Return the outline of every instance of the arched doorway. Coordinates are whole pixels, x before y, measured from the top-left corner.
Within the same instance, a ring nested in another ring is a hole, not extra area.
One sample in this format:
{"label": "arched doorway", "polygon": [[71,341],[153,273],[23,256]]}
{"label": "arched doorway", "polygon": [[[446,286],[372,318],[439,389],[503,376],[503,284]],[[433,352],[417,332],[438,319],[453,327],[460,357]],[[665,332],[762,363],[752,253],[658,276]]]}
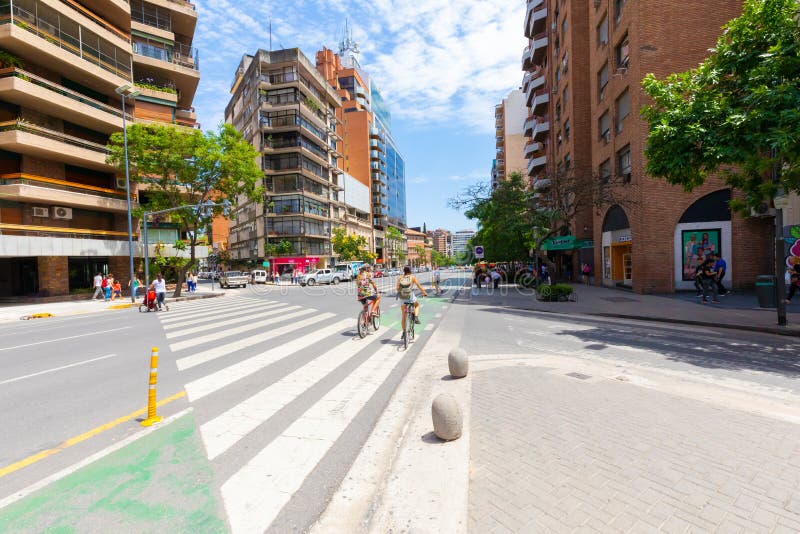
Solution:
{"label": "arched doorway", "polygon": [[676,289],[694,289],[695,267],[711,254],[719,252],[729,262],[725,278],[732,279],[731,236],[731,212],[730,207],[731,189],[722,189],[701,197],[687,208],[676,226],[674,236],[675,264],[674,268]]}
{"label": "arched doorway", "polygon": [[602,228],[602,267],[603,285],[622,285],[632,287],[633,279],[632,244],[632,235],[629,220],[623,208],[618,205],[614,205],[607,211]]}

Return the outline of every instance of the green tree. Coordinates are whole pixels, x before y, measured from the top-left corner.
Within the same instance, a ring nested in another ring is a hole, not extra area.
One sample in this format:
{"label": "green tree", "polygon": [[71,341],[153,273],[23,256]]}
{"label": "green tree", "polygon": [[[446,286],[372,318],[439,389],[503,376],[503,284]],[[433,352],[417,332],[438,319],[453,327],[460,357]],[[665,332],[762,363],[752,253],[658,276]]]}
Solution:
{"label": "green tree", "polygon": [[363,260],[364,254],[369,243],[365,237],[354,234],[348,234],[345,228],[335,228],[332,232],[332,236],[331,241],[334,254],[338,255],[339,260],[346,262],[356,260]]}
{"label": "green tree", "polygon": [[275,243],[265,243],[264,249],[266,257],[270,257],[278,255],[284,255],[292,253],[294,251],[294,247],[291,241],[285,240],[280,241]]}
{"label": "green tree", "polygon": [[[797,0],[746,0],[740,17],[729,22],[708,58],[697,68],[658,80],[650,73],[641,84],[654,103],[641,111],[650,128],[646,151],[648,173],[690,190],[703,184],[710,173],[721,173],[728,185],[744,193],[744,199],[732,202],[732,207],[741,210],[758,206],[780,192],[800,192],[800,33],[797,19],[798,5]],[[776,180],[769,177],[772,169],[778,170]]]}
{"label": "green tree", "polygon": [[417,245],[413,248],[418,258],[417,262],[418,262],[417,266],[421,266],[427,264],[427,256],[426,251],[424,245]]}
{"label": "green tree", "polygon": [[[261,199],[261,189],[258,184],[263,175],[257,163],[258,153],[232,126],[224,124],[215,132],[184,129],[162,124],[132,124],[127,129],[130,178],[133,183],[147,183],[146,201],[137,211],[137,218],[145,211],[155,211],[183,205],[197,206],[201,202],[221,203],[225,198],[233,202],[241,195],[255,201]],[[177,267],[178,275],[175,296],[179,296],[185,271],[194,269],[196,262],[196,248],[200,235],[211,221],[200,210],[186,208],[169,214],[170,220],[180,223],[182,232],[188,234],[190,257]],[[125,158],[122,132],[116,132],[110,137],[108,162],[117,167],[119,173],[125,174]],[[219,215],[222,208],[214,208],[213,215]]]}
{"label": "green tree", "polygon": [[385,232],[385,236],[387,247],[389,251],[388,255],[390,260],[396,258],[402,263],[406,259],[406,254],[402,252],[401,246],[403,239],[403,235],[398,228],[389,226]]}

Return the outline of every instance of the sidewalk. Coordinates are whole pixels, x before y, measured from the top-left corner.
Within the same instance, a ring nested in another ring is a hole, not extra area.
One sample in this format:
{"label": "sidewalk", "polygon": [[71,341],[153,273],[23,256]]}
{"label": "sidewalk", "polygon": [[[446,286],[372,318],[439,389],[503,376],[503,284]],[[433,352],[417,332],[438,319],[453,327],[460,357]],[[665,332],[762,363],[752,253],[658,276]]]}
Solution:
{"label": "sidewalk", "polygon": [[[35,315],[40,314],[45,318],[50,316],[61,317],[103,312],[107,312],[136,307],[140,304],[143,298],[143,290],[140,290],[135,305],[131,303],[129,294],[112,302],[106,302],[102,299],[90,300],[88,294],[84,300],[73,300],[61,302],[14,304],[6,304],[0,305],[0,323],[7,322],[15,322],[29,318],[34,321],[38,319]],[[171,298],[172,290],[167,293],[167,303],[179,300],[186,300],[218,297],[224,295],[224,291],[217,289],[213,293],[207,285],[200,284],[196,293],[189,294],[184,290],[178,299]]]}
{"label": "sidewalk", "polygon": [[787,327],[777,326],[777,310],[759,308],[755,294],[734,292],[720,298],[720,304],[702,304],[693,292],[668,295],[646,295],[609,288],[576,284],[571,284],[575,291],[575,302],[546,302],[538,301],[533,290],[521,289],[513,285],[502,285],[497,289],[471,288],[472,303],[554,313],[594,315],[629,319],[652,320],[675,323],[737,329],[795,336],[800,336],[800,299],[787,306]]}

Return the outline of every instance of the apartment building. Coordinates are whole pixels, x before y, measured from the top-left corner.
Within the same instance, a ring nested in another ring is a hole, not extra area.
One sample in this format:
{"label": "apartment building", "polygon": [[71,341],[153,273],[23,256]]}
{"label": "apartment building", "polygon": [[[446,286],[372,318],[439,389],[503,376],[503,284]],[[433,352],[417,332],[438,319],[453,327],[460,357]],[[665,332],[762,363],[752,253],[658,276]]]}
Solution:
{"label": "apartment building", "polygon": [[428,241],[426,234],[414,229],[408,228],[405,232],[407,251],[407,264],[415,267],[430,266],[431,260],[430,253],[431,249],[431,245]]}
{"label": "apartment building", "polygon": [[524,147],[526,140],[523,134],[528,112],[526,105],[525,95],[521,90],[517,89],[510,92],[495,108],[495,120],[496,154],[492,167],[492,188],[496,187],[497,183],[504,180],[508,173],[517,172],[524,176],[527,165],[527,160],[524,155]]}
{"label": "apartment building", "polygon": [[[391,226],[402,233],[406,226],[405,164],[391,133],[391,115],[377,88],[358,62],[358,47],[347,30],[337,53],[325,48],[316,53],[317,68],[343,100],[338,117],[341,123],[341,135],[342,169],[359,183],[368,187],[372,197],[370,214],[372,227],[371,246],[378,257],[376,261],[390,265],[396,265],[399,259],[396,249],[389,246],[385,231]],[[355,222],[351,215],[348,219],[348,230],[358,234],[366,231],[362,211],[348,209],[348,214],[355,212]]]}
{"label": "apartment building", "polygon": [[432,248],[439,253],[449,257],[453,256],[452,241],[452,234],[447,230],[439,228],[435,230],[427,232],[429,239],[431,240]]}
{"label": "apartment building", "polygon": [[[112,0],[7,0],[0,3],[0,48],[12,58],[0,67],[0,297],[42,297],[67,295],[91,287],[92,278],[98,271],[111,272],[126,286],[130,275],[125,182],[106,161],[108,135],[121,130],[124,121],[119,91],[139,91],[139,97],[127,99],[127,121],[156,121],[194,127],[196,118],[191,107],[200,74],[192,41],[198,16],[192,3],[179,0],[125,1]],[[132,204],[147,193],[132,186]],[[178,229],[171,229],[177,239]]]}
{"label": "apartment building", "polygon": [[455,257],[463,256],[469,252],[468,242],[475,234],[475,232],[471,230],[460,230],[452,233],[452,255]]}
{"label": "apartment building", "polygon": [[[310,269],[326,267],[333,262],[330,237],[333,226],[342,224],[345,209],[340,197],[343,171],[336,165],[339,156],[336,112],[341,106],[341,99],[305,55],[297,48],[272,51],[258,50],[254,55],[244,55],[235,73],[231,91],[232,96],[225,110],[225,121],[231,124],[262,152],[265,195],[263,202],[252,202],[245,198],[238,199],[238,208],[231,226],[229,239],[232,260],[259,263],[269,259],[272,272],[287,275],[293,272],[304,273]],[[282,247],[287,243],[291,246],[287,250]]]}
{"label": "apartment building", "polygon": [[584,254],[590,244],[596,284],[623,286],[647,294],[693,288],[692,276],[699,253],[721,252],[728,262],[728,280],[735,286],[751,286],[757,274],[771,271],[771,219],[743,216],[731,212],[727,202],[735,195],[720,179],[711,179],[691,193],[645,174],[644,150],[649,129],[638,112],[648,102],[641,88],[642,77],[651,72],[661,77],[699,65],[721,33],[721,25],[740,14],[741,2],[722,1],[657,3],[651,1],[597,0],[589,3],[569,0],[530,0],[524,26],[531,43],[523,55],[524,89],[529,92],[538,84],[531,98],[531,117],[526,126],[529,173],[538,192],[548,188],[536,185],[573,167],[579,176],[590,176],[598,190],[594,199],[606,201],[573,224],[574,233],[553,243],[553,253]]}

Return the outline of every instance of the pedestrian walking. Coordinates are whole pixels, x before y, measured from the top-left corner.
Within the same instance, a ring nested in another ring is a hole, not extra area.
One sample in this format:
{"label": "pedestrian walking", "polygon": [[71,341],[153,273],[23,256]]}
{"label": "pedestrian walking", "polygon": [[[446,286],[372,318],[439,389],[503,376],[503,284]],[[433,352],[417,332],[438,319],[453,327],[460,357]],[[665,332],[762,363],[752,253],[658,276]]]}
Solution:
{"label": "pedestrian walking", "polygon": [[109,274],[103,278],[101,286],[103,290],[104,298],[104,302],[109,302],[111,295],[111,286],[113,283],[113,275]]}
{"label": "pedestrian walking", "polygon": [[708,304],[708,293],[711,293],[713,303],[719,303],[718,298],[716,279],[717,272],[714,269],[714,260],[711,258],[707,258],[702,264],[701,280],[703,292],[702,295],[702,304]]}
{"label": "pedestrian walking", "polygon": [[717,286],[718,295],[722,296],[726,295],[728,291],[723,284],[723,280],[725,276],[727,267],[726,261],[724,260],[719,252],[717,252],[713,254],[714,258],[715,258],[714,269],[717,273],[715,281]]}
{"label": "pedestrian walking", "polygon": [[166,306],[165,298],[166,300],[166,283],[161,272],[159,272],[155,281],[151,284],[156,294],[156,303],[159,310],[162,308],[162,305]]}
{"label": "pedestrian walking", "polygon": [[501,276],[497,271],[496,269],[493,269],[490,274],[494,289],[498,289]]}
{"label": "pedestrian walking", "polygon": [[482,278],[482,270],[480,267],[476,267],[475,271],[474,272],[474,279],[476,286],[477,284],[477,289],[481,290]]}
{"label": "pedestrian walking", "polygon": [[102,273],[98,272],[95,276],[93,280],[94,293],[91,300],[95,300],[99,296],[103,296],[103,290],[102,285],[104,277],[103,277]]}
{"label": "pedestrian walking", "polygon": [[133,279],[134,280],[129,281],[128,286],[131,290],[131,294],[134,298],[135,299],[137,297],[138,293],[138,287],[141,285],[140,281],[136,275],[135,275]]}
{"label": "pedestrian walking", "polygon": [[581,267],[581,271],[582,281],[584,285],[589,285],[590,278],[591,272],[591,268],[589,264],[587,263],[583,263]]}
{"label": "pedestrian walking", "polygon": [[111,302],[118,298],[122,301],[122,293],[121,284],[118,280],[114,280],[111,286],[112,293]]}

